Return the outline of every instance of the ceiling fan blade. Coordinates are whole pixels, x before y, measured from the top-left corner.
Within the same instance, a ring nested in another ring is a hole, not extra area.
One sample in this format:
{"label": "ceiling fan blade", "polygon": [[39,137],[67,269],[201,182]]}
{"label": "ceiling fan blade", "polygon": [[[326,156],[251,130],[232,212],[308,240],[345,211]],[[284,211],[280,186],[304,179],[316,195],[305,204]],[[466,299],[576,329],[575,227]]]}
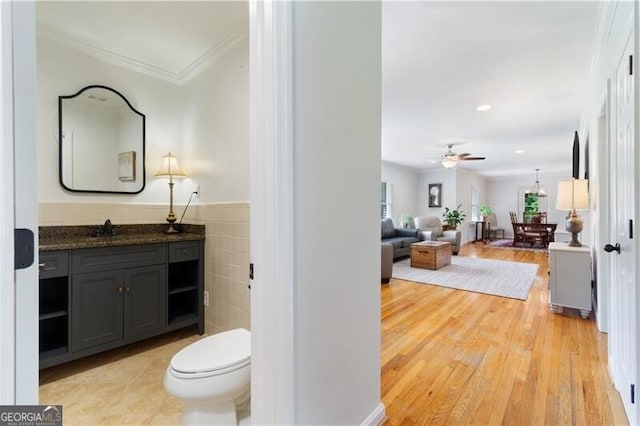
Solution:
{"label": "ceiling fan blade", "polygon": [[466,157],[462,158],[459,158],[459,161],[463,161],[480,160],[484,160],[487,158],[483,157]]}
{"label": "ceiling fan blade", "polygon": [[463,154],[458,154],[458,156],[461,160],[462,157],[467,157],[471,155],[470,153],[461,153]]}

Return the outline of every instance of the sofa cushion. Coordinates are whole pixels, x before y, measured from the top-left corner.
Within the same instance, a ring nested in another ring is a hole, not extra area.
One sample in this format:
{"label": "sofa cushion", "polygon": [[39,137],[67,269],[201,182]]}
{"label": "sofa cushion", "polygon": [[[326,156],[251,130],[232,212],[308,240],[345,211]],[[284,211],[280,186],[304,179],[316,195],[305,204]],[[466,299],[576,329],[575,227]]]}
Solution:
{"label": "sofa cushion", "polygon": [[417,238],[418,238],[419,234],[419,230],[415,229],[407,228],[398,228],[400,229],[396,229],[396,236],[400,237]]}
{"label": "sofa cushion", "polygon": [[414,237],[404,237],[402,241],[402,247],[409,247],[414,243],[418,242],[419,240],[418,238]]}
{"label": "sofa cushion", "polygon": [[396,233],[392,218],[387,218],[383,220],[381,220],[381,235],[382,239],[392,238],[395,237]]}
{"label": "sofa cushion", "polygon": [[382,242],[387,243],[392,245],[394,249],[399,249],[403,247],[403,244],[404,238],[396,237],[392,238],[390,238],[382,240],[384,241]]}

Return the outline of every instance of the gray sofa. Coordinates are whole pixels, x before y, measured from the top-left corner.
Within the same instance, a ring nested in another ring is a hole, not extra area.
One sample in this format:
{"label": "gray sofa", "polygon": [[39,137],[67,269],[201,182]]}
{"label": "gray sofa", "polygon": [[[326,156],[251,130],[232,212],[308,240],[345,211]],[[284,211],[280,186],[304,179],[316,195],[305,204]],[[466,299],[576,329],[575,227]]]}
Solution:
{"label": "gray sofa", "polygon": [[416,229],[395,228],[392,218],[388,218],[381,221],[381,239],[382,243],[388,243],[392,245],[393,249],[393,260],[405,256],[410,256],[411,252],[411,244],[420,241],[422,238],[420,231]]}

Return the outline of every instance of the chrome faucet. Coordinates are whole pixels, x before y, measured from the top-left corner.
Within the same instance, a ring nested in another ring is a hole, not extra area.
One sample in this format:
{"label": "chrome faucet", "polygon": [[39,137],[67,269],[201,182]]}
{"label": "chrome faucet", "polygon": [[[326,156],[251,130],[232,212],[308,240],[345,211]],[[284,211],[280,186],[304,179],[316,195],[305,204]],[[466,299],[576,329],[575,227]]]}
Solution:
{"label": "chrome faucet", "polygon": [[103,227],[103,235],[114,235],[114,226],[111,222],[110,219],[107,219],[104,224]]}

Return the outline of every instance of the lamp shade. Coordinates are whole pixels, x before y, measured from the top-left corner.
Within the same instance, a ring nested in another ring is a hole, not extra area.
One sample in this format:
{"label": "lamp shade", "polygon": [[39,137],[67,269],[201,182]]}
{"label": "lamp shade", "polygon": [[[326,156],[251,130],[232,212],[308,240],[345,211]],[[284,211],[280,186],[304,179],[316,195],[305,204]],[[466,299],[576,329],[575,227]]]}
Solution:
{"label": "lamp shade", "polygon": [[159,169],[155,175],[157,177],[180,177],[185,175],[179,166],[176,157],[170,153],[169,153],[163,157],[162,163]]}
{"label": "lamp shade", "polygon": [[556,209],[568,211],[574,210],[588,210],[589,206],[588,179],[571,179],[569,180],[563,180],[558,182],[558,188],[556,204]]}

